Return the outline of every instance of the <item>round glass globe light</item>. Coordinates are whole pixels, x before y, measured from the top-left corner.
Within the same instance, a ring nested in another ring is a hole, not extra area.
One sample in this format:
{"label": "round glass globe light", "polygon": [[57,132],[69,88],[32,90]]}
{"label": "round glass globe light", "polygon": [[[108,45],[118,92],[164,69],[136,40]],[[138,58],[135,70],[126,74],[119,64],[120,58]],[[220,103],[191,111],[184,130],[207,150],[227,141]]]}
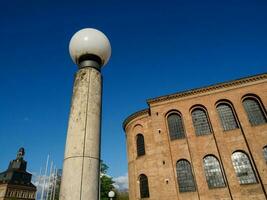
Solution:
{"label": "round glass globe light", "polygon": [[100,58],[102,63],[98,63],[102,66],[104,66],[108,61],[111,55],[111,47],[110,43],[108,39],[101,31],[91,28],[85,28],[75,33],[71,39],[69,45],[69,52],[73,62],[79,65],[79,58],[84,55],[89,54],[97,56]]}
{"label": "round glass globe light", "polygon": [[108,194],[108,197],[112,198],[115,197],[115,192],[114,191],[110,191]]}

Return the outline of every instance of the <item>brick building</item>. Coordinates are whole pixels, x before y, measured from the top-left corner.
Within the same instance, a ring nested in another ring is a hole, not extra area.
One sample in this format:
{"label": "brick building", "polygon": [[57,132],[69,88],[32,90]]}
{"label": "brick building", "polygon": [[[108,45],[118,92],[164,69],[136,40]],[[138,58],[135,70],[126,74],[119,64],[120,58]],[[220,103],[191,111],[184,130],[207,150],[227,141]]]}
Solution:
{"label": "brick building", "polygon": [[129,186],[130,200],[142,199],[165,200],[210,200],[220,199],[229,200],[266,199],[267,185],[267,117],[266,113],[267,99],[267,73],[254,76],[178,93],[147,100],[149,108],[132,114],[124,121],[123,126],[126,133],[128,162]]}

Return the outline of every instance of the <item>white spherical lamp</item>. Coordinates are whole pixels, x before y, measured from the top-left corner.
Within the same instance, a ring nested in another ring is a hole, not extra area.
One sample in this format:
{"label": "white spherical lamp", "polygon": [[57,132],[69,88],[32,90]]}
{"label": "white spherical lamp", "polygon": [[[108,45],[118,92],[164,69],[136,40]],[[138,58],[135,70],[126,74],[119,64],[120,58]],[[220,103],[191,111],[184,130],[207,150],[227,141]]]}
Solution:
{"label": "white spherical lamp", "polygon": [[114,191],[110,191],[108,194],[108,197],[112,198],[115,197],[115,192]]}
{"label": "white spherical lamp", "polygon": [[69,45],[69,49],[70,55],[74,63],[76,63],[79,67],[83,61],[86,60],[92,60],[98,63],[100,67],[106,65],[111,55],[111,48],[110,43],[108,39],[101,31],[91,28],[85,28],[75,33],[71,39]]}

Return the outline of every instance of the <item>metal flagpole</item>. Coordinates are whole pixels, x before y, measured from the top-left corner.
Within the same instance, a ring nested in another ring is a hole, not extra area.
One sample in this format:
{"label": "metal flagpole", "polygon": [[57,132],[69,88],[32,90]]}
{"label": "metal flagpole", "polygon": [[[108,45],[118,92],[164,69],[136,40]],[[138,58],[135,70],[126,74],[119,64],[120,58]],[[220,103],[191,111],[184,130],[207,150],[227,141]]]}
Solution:
{"label": "metal flagpole", "polygon": [[48,196],[50,191],[50,185],[52,173],[53,167],[53,161],[51,161],[50,168],[50,172],[49,170],[50,173],[48,181],[48,186],[46,194],[46,200],[48,200]]}
{"label": "metal flagpole", "polygon": [[56,169],[55,165],[54,165],[52,177],[51,184],[52,184],[51,191],[50,195],[49,200],[52,200],[54,188],[54,184],[55,174],[55,167]]}
{"label": "metal flagpole", "polygon": [[48,165],[49,159],[49,153],[47,157],[47,158],[45,171],[43,185],[41,194],[41,198],[39,199],[43,200],[44,194],[44,189],[46,182],[46,177]]}
{"label": "metal flagpole", "polygon": [[55,170],[55,176],[54,189],[53,196],[53,200],[55,200],[55,196],[57,184],[57,167]]}
{"label": "metal flagpole", "polygon": [[38,195],[38,189],[40,185],[41,179],[42,167],[40,167],[40,169],[38,179],[37,191],[35,195],[35,199],[37,199]]}

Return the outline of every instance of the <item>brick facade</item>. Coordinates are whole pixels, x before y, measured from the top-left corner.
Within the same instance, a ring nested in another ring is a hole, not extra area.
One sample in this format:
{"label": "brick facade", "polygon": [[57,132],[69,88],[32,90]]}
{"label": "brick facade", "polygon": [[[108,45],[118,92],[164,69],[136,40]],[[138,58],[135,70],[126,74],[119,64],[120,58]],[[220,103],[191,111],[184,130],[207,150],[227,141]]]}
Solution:
{"label": "brick facade", "polygon": [[[129,180],[129,190],[130,200],[141,199],[139,187],[139,175],[144,174],[148,177],[149,193],[149,198],[144,199],[159,200],[195,200],[222,199],[227,200],[233,199],[237,200],[254,199],[266,199],[267,183],[267,162],[264,157],[263,149],[267,144],[267,122],[256,126],[252,126],[242,102],[247,95],[257,98],[266,118],[267,94],[267,73],[255,76],[241,79],[211,86],[147,100],[149,108],[135,113],[127,118],[124,123],[127,141],[128,168]],[[231,158],[232,154],[236,151],[240,151],[245,153],[249,158],[258,183],[248,184],[240,184],[236,175]],[[217,188],[209,188],[206,180],[203,159],[206,155],[213,155],[218,159],[223,175],[226,187]],[[180,192],[177,179],[176,164],[180,159],[186,159],[191,165],[192,171],[196,185],[196,191],[190,192]],[[212,134],[196,136],[191,114],[192,110],[196,106],[200,106],[205,109],[209,121],[211,125]],[[216,107],[218,103],[223,101],[227,102],[232,108],[238,124],[238,128],[232,130],[224,131]],[[178,112],[182,118],[185,135],[185,139],[180,139],[170,140],[167,119],[167,115],[171,112]],[[145,143],[145,155],[137,157],[136,140],[136,135],[139,133],[143,134]]]}

